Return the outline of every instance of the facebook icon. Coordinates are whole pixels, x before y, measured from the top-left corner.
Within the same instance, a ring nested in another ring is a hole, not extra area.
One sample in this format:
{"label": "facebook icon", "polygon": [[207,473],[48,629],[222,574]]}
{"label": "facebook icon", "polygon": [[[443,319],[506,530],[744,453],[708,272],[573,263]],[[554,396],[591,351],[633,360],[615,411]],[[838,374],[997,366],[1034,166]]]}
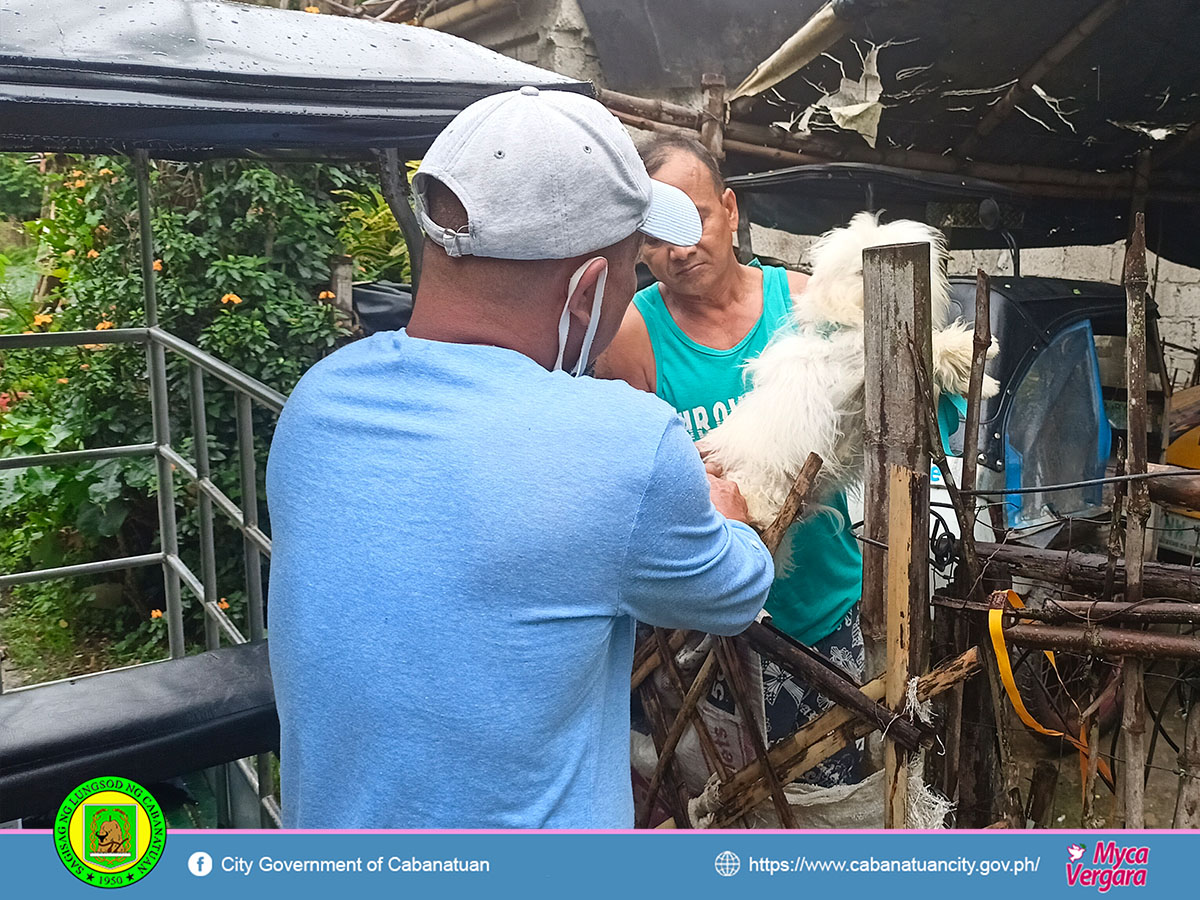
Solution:
{"label": "facebook icon", "polygon": [[213,865],[211,856],[207,853],[202,851],[198,851],[190,856],[188,862],[188,868],[191,873],[198,877],[207,876],[212,871]]}

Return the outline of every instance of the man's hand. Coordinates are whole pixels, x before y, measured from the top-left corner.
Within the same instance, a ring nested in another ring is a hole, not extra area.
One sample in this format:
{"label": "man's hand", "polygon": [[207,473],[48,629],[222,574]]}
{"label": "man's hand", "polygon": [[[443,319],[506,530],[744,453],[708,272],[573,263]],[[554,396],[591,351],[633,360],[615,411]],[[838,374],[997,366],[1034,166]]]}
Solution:
{"label": "man's hand", "polygon": [[709,470],[708,475],[711,500],[717,511],[727,518],[748,524],[749,514],[747,504],[736,483],[716,476]]}

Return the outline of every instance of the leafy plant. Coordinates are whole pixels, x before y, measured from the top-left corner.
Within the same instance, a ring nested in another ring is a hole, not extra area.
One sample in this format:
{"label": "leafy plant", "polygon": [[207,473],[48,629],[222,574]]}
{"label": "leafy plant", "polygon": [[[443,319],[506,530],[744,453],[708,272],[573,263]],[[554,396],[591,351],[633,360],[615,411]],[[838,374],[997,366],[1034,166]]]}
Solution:
{"label": "leafy plant", "polygon": [[[200,163],[159,163],[152,169],[156,284],[160,325],[286,394],[305,370],[350,334],[331,306],[316,299],[329,285],[329,261],[351,247],[383,246],[400,233],[366,172],[350,167],[281,165],[225,160]],[[39,242],[43,273],[57,282],[41,302],[0,293],[0,331],[103,331],[144,325],[135,183],[130,162],[122,157],[58,157],[37,188],[47,188],[54,215],[30,220],[27,230]],[[136,344],[105,344],[98,340],[80,347],[13,350],[0,356],[0,457],[149,442],[152,438],[145,348]],[[0,470],[0,572],[150,552],[158,547],[155,466],[149,458],[128,458],[85,465]],[[89,648],[103,647],[108,662],[161,656],[165,643],[161,571],[152,566],[88,586],[83,579],[14,587],[3,627],[19,666],[39,670],[37,628],[58,627]],[[242,496],[236,457],[235,397],[214,379],[206,378],[206,410],[214,483],[237,502]],[[218,582],[236,622],[244,613],[241,537],[233,528],[217,530]],[[192,454],[191,421],[185,390],[188,363],[168,352],[172,443],[186,458]],[[181,551],[192,571],[199,572],[195,489],[175,479]],[[185,630],[194,647],[202,636],[203,610],[185,593]],[[256,408],[258,473],[264,472],[271,416]],[[408,256],[391,245],[384,255],[399,276]]]}

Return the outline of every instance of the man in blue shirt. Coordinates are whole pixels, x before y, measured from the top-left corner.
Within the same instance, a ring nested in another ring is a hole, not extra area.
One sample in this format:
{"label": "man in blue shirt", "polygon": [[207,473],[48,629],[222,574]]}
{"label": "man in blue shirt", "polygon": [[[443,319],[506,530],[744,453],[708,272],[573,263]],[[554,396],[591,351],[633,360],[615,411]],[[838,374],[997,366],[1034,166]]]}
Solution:
{"label": "man in blue shirt", "polygon": [[631,827],[633,814],[629,767],[629,688],[635,621],[736,635],[763,607],[772,579],[771,557],[745,521],[745,502],[732,484],[708,475],[673,409],[653,396],[582,374],[615,333],[633,293],[641,232],[671,243],[695,243],[700,219],[686,194],[650,180],[626,132],[602,106],[579,95],[526,88],[469,106],[436,140],[413,183],[426,242],[422,281],[410,327],[352,343],[312,368],[298,384],[277,424],[267,475],[273,542],[269,615],[271,661],[280,718],[283,817],[287,827]]}

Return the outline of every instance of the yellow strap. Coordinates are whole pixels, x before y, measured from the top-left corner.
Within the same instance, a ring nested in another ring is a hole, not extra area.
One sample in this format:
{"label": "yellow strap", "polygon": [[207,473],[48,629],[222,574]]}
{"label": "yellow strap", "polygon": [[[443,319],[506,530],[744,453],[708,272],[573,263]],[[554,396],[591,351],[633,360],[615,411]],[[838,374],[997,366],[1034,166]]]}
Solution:
{"label": "yellow strap", "polygon": [[[1081,771],[1086,775],[1088,748],[1081,724],[1081,739],[1045,727],[1030,714],[1024,703],[1014,678],[1009,654],[1003,634],[1003,608],[989,609],[989,630],[997,661],[999,673],[1007,694],[1019,718],[1026,726],[1039,733],[1051,737],[1062,737],[1081,753]],[[1111,787],[1113,783],[1111,772],[1106,762],[1101,758],[1098,762],[1098,770],[1102,777]],[[1016,593],[1010,590],[1006,593],[1008,601],[1014,608],[1023,609],[1024,604]],[[1057,672],[1056,662],[1052,653],[1046,650],[1046,655]]]}

